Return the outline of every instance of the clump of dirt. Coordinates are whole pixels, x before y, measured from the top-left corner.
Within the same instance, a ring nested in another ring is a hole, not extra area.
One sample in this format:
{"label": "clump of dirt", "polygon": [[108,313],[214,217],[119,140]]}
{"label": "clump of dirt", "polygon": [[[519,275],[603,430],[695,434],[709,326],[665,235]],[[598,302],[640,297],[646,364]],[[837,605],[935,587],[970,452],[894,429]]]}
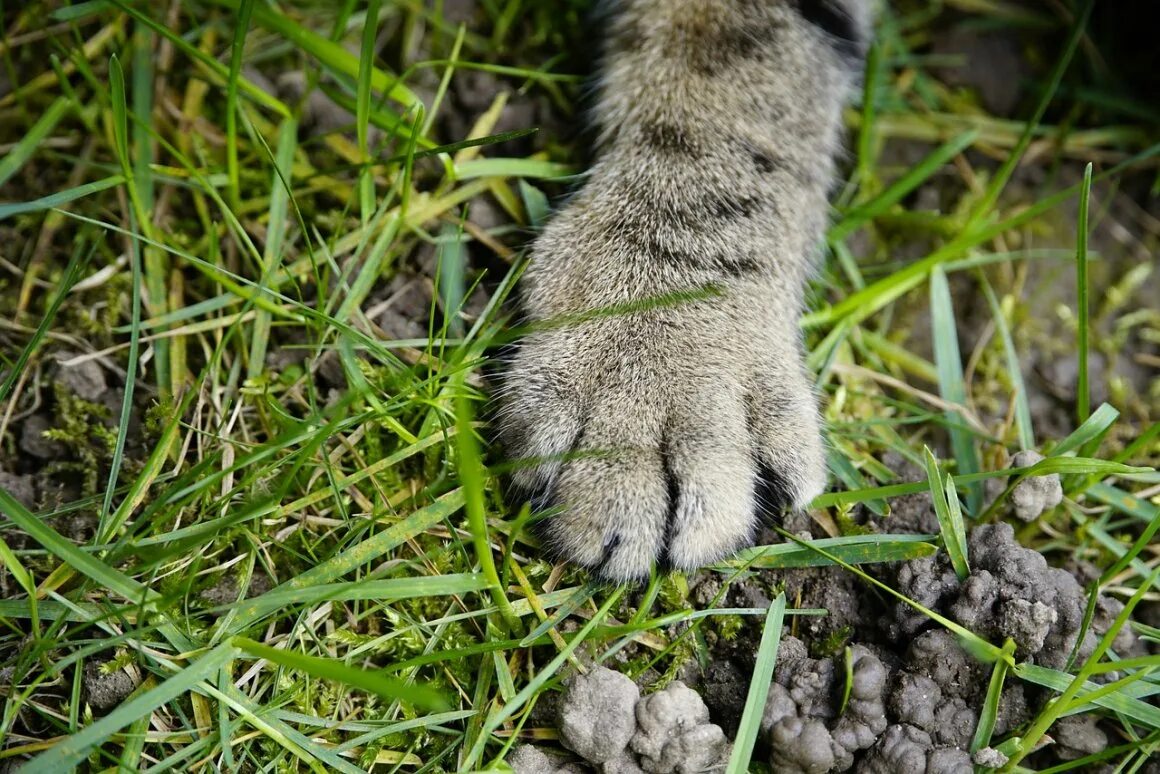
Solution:
{"label": "clump of dirt", "polygon": [[[724,765],[731,749],[722,728],[710,722],[710,711],[698,693],[678,680],[661,690],[642,698],[636,684],[625,675],[597,665],[586,673],[572,678],[558,706],[558,722],[562,744],[592,766],[607,774],[631,774],[635,772],[649,772],[653,774],[685,774],[716,769]],[[552,753],[530,744],[514,750],[508,761],[518,774],[552,774],[587,770],[582,763],[562,761]]]}
{"label": "clump of dirt", "polygon": [[[767,572],[729,587],[723,604],[768,605],[761,583],[792,589],[796,605],[836,610],[838,624],[806,626],[825,617],[795,617],[798,635],[784,634],[762,719],[757,751],[774,771],[798,774],[833,772],[972,772],[974,765],[996,767],[1007,762],[1002,752],[991,747],[969,754],[993,667],[969,653],[956,635],[913,607],[868,593],[864,584],[841,582],[852,577],[838,568]],[[743,710],[760,631],[748,626],[744,635],[730,639],[705,635],[713,657],[703,673],[685,674],[701,693],[676,680],[662,691],[639,698],[639,688],[625,676],[599,669],[574,679],[560,705],[561,742],[584,760],[565,764],[542,750],[521,752],[512,762],[518,772],[575,771],[577,766],[592,765],[603,771],[694,771],[711,765],[704,751],[727,756],[726,732],[734,734]],[[1090,627],[1082,628],[1087,593],[1070,571],[1049,566],[1041,553],[1020,545],[1010,524],[977,525],[968,535],[971,575],[960,581],[945,551],[878,570],[881,576],[905,595],[998,645],[1011,638],[1018,661],[1063,670],[1071,657],[1086,659],[1123,606],[1113,598],[1100,597]],[[1081,714],[1059,721],[1044,755],[1055,761],[1072,760],[1105,747],[1108,737],[1097,714]],[[1048,694],[1037,687],[1011,678],[1001,693],[993,737],[1000,738],[1028,724]],[[1126,628],[1119,633],[1112,647],[1119,658],[1146,655],[1147,645]],[[691,593],[700,604],[721,592],[721,577],[705,574]],[[844,631],[848,642],[834,647],[835,633]],[[830,652],[816,656],[819,638]]]}
{"label": "clump of dirt", "polygon": [[95,661],[89,661],[84,666],[82,682],[84,699],[94,710],[107,711],[118,705],[135,690],[140,681],[138,676],[124,668],[108,669],[106,663]]}

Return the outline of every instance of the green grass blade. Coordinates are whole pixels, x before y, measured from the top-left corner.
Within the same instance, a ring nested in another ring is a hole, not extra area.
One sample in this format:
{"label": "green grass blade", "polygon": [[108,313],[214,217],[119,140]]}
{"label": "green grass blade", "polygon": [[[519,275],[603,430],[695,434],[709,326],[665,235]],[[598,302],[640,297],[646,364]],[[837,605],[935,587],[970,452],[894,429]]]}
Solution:
{"label": "green grass blade", "polygon": [[[992,735],[997,719],[1002,691],[1007,673],[1010,667],[1010,661],[1006,659],[999,659],[994,665],[988,688],[969,750],[972,754],[990,745]],[[1004,644],[1003,651],[1008,657],[1013,658],[1015,650],[1015,642],[1009,638]]]}
{"label": "green grass blade", "polygon": [[934,150],[876,197],[846,213],[839,222],[834,225],[827,236],[828,241],[835,242],[840,241],[850,235],[868,221],[881,214],[896,204],[938,172],[952,159],[972,144],[978,138],[978,130],[969,130],[956,136]]}
{"label": "green grass blade", "polygon": [[234,637],[229,641],[234,650],[324,679],[344,683],[375,694],[383,698],[403,700],[417,707],[437,711],[447,710],[449,706],[447,697],[435,690],[421,686],[411,685],[401,680],[388,677],[378,672],[351,667],[337,660],[313,656],[285,649],[274,648],[243,637]]}
{"label": "green grass blade", "polygon": [[[1154,695],[1155,687],[1136,685],[1124,687],[1119,693],[1100,696],[1094,699],[1093,703],[1101,707],[1114,711],[1154,729],[1160,728],[1160,708],[1145,701],[1149,696]],[[1067,690],[1075,680],[1073,675],[1028,663],[1022,663],[1014,666],[1013,671],[1019,678],[1031,683],[1045,687],[1061,693]],[[1100,684],[1085,680],[1074,694],[1081,699],[1101,688]]]}
{"label": "green grass blade", "polygon": [[984,221],[996,210],[999,198],[1031,142],[1039,125],[1058,91],[1063,78],[1086,31],[1095,0],[1086,0],[1076,18],[1069,36],[1031,119],[1025,123],[1023,132],[972,211],[966,230]]}
{"label": "green grass blade", "polygon": [[72,202],[114,187],[122,185],[126,182],[126,178],[121,174],[117,174],[92,182],[80,185],[30,201],[0,204],[0,220],[24,214],[59,208]]}
{"label": "green grass blade", "polygon": [[[131,323],[124,392],[121,407],[119,427],[111,459],[108,479],[100,512],[98,534],[107,534],[106,524],[111,514],[113,496],[123,463],[130,418],[133,408],[133,396],[136,380],[140,334],[142,274],[141,242],[133,238],[129,252],[129,261],[131,269]],[[136,189],[133,179],[133,169],[129,158],[128,141],[127,107],[124,76],[118,59],[114,55],[110,61],[110,76],[111,98],[114,116],[114,138],[132,200],[137,201],[133,193]]]}
{"label": "green grass blade", "polygon": [[832,562],[814,548],[821,548],[851,565],[903,561],[933,554],[938,548],[928,541],[934,536],[912,535],[876,535],[857,535],[811,541],[808,546],[791,543],[780,543],[748,548],[738,553],[733,559],[712,566],[714,570],[732,572],[740,568],[779,569],[824,566]]}
{"label": "green grass blade", "polygon": [[[1074,677],[1068,676],[1068,681],[1057,699],[1044,707],[1024,735],[1021,743],[1004,768],[1009,771],[1026,756],[1061,715],[1082,692],[1092,692],[1087,690],[1088,680],[1120,631],[1127,623],[1132,612],[1153,583],[1160,579],[1160,568],[1156,568],[1139,587],[1117,615],[1085,663]],[[1108,699],[1117,700],[1130,711],[1135,709],[1134,699],[1129,701],[1123,690],[1119,693],[1102,695],[1094,699],[1097,704]],[[1146,722],[1154,728],[1160,728],[1160,708],[1146,707],[1151,711],[1145,713]]]}
{"label": "green grass blade", "polygon": [[980,270],[976,276],[986,299],[1003,345],[1007,369],[1006,374],[1011,381],[1013,392],[1011,399],[1015,405],[1014,420],[1021,450],[1032,450],[1036,448],[1027,390],[1022,375],[1022,362],[1018,355],[1004,311],[985,275]]}
{"label": "green grass blade", "polygon": [[1001,649],[958,623],[928,608],[913,600],[857,567],[845,562],[833,553],[825,550],[818,545],[819,541],[805,541],[782,528],[774,528],[783,538],[814,551],[828,559],[830,564],[838,565],[853,573],[863,580],[923,614],[958,636],[961,645],[976,658],[988,664],[1002,658],[1008,658]]}
{"label": "green grass blade", "polygon": [[1089,324],[1088,235],[1089,200],[1092,181],[1093,165],[1089,162],[1085,167],[1079,205],[1076,241],[1077,307],[1078,325],[1077,330],[1078,374],[1076,406],[1077,420],[1081,425],[1088,419],[1090,411],[1089,358]]}
{"label": "green grass blade", "polygon": [[[340,45],[313,32],[263,4],[254,4],[252,13],[254,21],[263,27],[281,36],[319,61],[324,67],[338,75],[353,79],[359,76],[359,59]],[[399,78],[375,67],[370,74],[372,88],[408,108],[422,104],[418,96],[403,84]],[[216,4],[238,11],[242,3],[249,0],[211,0]]]}
{"label": "green grass blade", "polygon": [[[948,281],[943,268],[937,265],[932,271],[930,281],[931,326],[936,366],[939,378],[940,395],[947,401],[960,406],[967,406],[968,398],[962,370],[962,363],[958,340],[958,334]],[[957,472],[969,475],[981,470],[974,434],[959,421],[959,412],[948,412],[947,417],[952,422],[948,429]],[[981,512],[983,503],[983,490],[980,484],[974,483],[967,486],[968,495],[967,500],[969,514],[977,515]]]}
{"label": "green grass blade", "polygon": [[470,748],[462,763],[462,769],[471,770],[481,759],[488,739],[498,728],[530,699],[538,694],[546,684],[606,617],[624,593],[624,587],[620,587],[611,593],[605,602],[590,619],[573,637],[566,647],[559,652],[512,700],[490,715],[484,723],[481,732]]}
{"label": "green grass blade", "polygon": [[242,693],[231,683],[226,682],[222,690],[207,684],[205,689],[209,696],[237,712],[242,720],[260,731],[267,737],[300,759],[316,774],[329,774],[334,771],[350,774],[366,774],[365,770],[352,764],[322,745],[271,715],[264,706],[258,704]]}
{"label": "green grass blade", "polygon": [[134,603],[159,600],[157,593],[76,547],[41,519],[31,513],[5,490],[0,487],[0,512],[26,534],[63,562],[78,572],[94,581],[103,588],[113,592]]}
{"label": "green grass blade", "polygon": [[356,137],[362,163],[366,165],[360,172],[358,183],[360,216],[364,228],[368,225],[376,209],[375,200],[374,175],[371,165],[372,161],[368,144],[374,64],[381,0],[369,0],[363,27],[356,86],[356,110],[355,115]]}
{"label": "green grass blade", "polygon": [[939,524],[944,546],[960,581],[965,581],[970,575],[969,565],[967,559],[967,547],[966,534],[953,479],[949,474],[944,482],[935,457],[929,448],[924,448],[924,460],[931,497]]}
{"label": "green grass blade", "polygon": [[45,311],[35,332],[0,385],[0,404],[4,403],[13,387],[20,378],[32,357],[45,339],[62,305],[76,281],[82,267],[87,266],[98,245],[94,241],[85,250],[79,242],[72,254],[63,274],[55,295]]}
{"label": "green grass blade", "polygon": [[507,598],[492,555],[486,512],[484,470],[475,436],[470,409],[466,399],[458,398],[456,407],[458,471],[464,494],[466,510],[476,559],[489,586],[491,599],[501,612],[502,624],[499,628],[503,637],[520,630],[520,623]]}
{"label": "green grass blade", "polygon": [[[961,231],[957,237],[920,260],[909,264],[904,268],[851,294],[836,304],[804,315],[800,321],[800,326],[807,329],[827,325],[834,325],[843,320],[858,322],[874,314],[920,284],[933,268],[956,259],[969,250],[1032,221],[1077,194],[1080,188],[1078,184],[1042,198],[1026,208],[992,225],[984,225],[972,231]],[[1093,182],[1105,180],[1160,153],[1160,142],[1095,176]]]}
{"label": "green grass blade", "polygon": [[382,580],[364,580],[341,583],[315,585],[304,588],[284,588],[280,586],[253,599],[251,605],[252,615],[260,617],[279,610],[289,610],[301,605],[310,606],[326,602],[364,600],[385,604],[407,599],[424,598],[433,598],[446,595],[456,595],[489,590],[489,584],[482,576],[470,573],[408,577]]}
{"label": "green grass blade", "polygon": [[[270,198],[267,223],[267,238],[263,252],[262,273],[259,286],[265,288],[281,264],[292,194],[289,188],[295,151],[298,147],[297,139],[298,125],[296,120],[289,118],[282,122],[279,132],[270,184]],[[254,379],[264,373],[268,341],[270,336],[272,317],[268,309],[256,308],[250,345],[248,372],[249,378]]]}
{"label": "green grass blade", "polygon": [[44,110],[40,117],[32,126],[27,128],[20,139],[0,160],[0,188],[25,165],[72,107],[70,99],[59,97]]}
{"label": "green grass blade", "polygon": [[482,158],[465,161],[456,165],[456,180],[490,177],[546,179],[558,179],[577,173],[577,168],[571,165],[534,159],[502,158]]}
{"label": "green grass blade", "polygon": [[227,200],[233,209],[238,210],[241,203],[238,152],[238,114],[240,109],[238,103],[239,81],[244,51],[245,40],[250,27],[251,14],[254,4],[254,0],[240,0],[235,18],[229,70],[227,76],[227,88],[225,114],[226,124],[227,177],[228,181]]}
{"label": "green grass blade", "polygon": [[760,728],[767,698],[773,676],[785,613],[786,602],[784,591],[774,599],[768,610],[742,715],[726,770],[727,774],[745,774],[749,769],[749,763]]}
{"label": "green grass blade", "polygon": [[1104,403],[1083,422],[1079,427],[1051,449],[1052,456],[1057,456],[1089,447],[1094,442],[1103,437],[1119,417],[1119,411],[1108,404]]}

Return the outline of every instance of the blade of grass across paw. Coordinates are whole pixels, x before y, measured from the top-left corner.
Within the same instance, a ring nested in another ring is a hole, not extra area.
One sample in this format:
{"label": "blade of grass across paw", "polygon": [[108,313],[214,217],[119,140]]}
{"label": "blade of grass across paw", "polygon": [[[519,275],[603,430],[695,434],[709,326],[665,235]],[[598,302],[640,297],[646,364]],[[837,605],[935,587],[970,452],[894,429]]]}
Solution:
{"label": "blade of grass across paw", "polygon": [[745,703],[726,770],[727,774],[746,774],[754,746],[758,736],[769,690],[773,677],[786,606],[785,592],[779,594],[770,605],[765,620],[761,638],[756,654],[754,667]]}

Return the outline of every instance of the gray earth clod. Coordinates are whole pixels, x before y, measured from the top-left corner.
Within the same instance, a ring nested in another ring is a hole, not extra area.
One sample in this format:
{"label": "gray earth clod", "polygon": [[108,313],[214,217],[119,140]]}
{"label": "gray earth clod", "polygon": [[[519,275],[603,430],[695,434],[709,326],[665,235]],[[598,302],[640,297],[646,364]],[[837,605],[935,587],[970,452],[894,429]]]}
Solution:
{"label": "gray earth clod", "polygon": [[[1063,497],[1062,485],[1058,473],[1025,478],[1014,487],[1011,496],[1017,518],[1025,522],[1033,521],[1046,511],[1059,505]],[[1032,450],[1018,452],[1012,457],[1011,466],[1015,468],[1028,467],[1042,460],[1043,456]]]}
{"label": "gray earth clod", "polygon": [[94,360],[86,360],[69,366],[64,363],[79,354],[75,352],[60,352],[56,357],[58,368],[55,379],[63,386],[78,397],[88,401],[98,401],[106,391],[107,386],[104,372],[99,364]]}
{"label": "gray earth clod", "polygon": [[[969,552],[972,574],[965,583],[958,582],[944,553],[909,561],[900,569],[898,577],[899,590],[932,609],[948,613],[954,620],[993,642],[1001,642],[1009,636],[1016,641],[1018,657],[1045,666],[1058,669],[1064,665],[1080,632],[1086,598],[1086,592],[1068,572],[1048,565],[1041,553],[1018,545],[1011,526],[1002,523],[976,527],[969,535]],[[910,635],[931,625],[926,616],[901,603],[896,609],[891,631],[899,635]],[[1079,657],[1085,657],[1095,645],[1095,634],[1090,630],[1084,634]],[[931,675],[945,689],[944,680]]]}
{"label": "gray earth clod", "polygon": [[109,710],[121,703],[137,687],[138,681],[124,669],[119,669],[106,673],[102,668],[102,663],[90,661],[84,667],[82,682],[86,701],[95,709],[99,711]]}
{"label": "gray earth clod", "polygon": [[907,724],[897,724],[889,727],[857,768],[858,774],[898,774],[902,772],[918,774],[972,774],[973,768],[970,755],[961,749],[936,746],[930,736],[923,730]]}
{"label": "gray earth clod", "polygon": [[625,750],[636,731],[635,707],[640,697],[637,685],[626,676],[604,667],[594,666],[587,674],[575,676],[568,687],[560,706],[559,721],[561,740],[565,746],[591,763],[598,764],[615,759]]}
{"label": "gray earth clod", "polygon": [[700,771],[723,761],[728,742],[721,728],[709,722],[709,711],[699,694],[679,681],[675,681],[662,690],[640,699],[635,708],[637,731],[631,741],[631,749],[640,756],[640,764],[645,771],[657,774]]}
{"label": "gray earth clod", "polygon": [[812,773],[834,770],[843,771],[853,765],[855,753],[871,747],[887,725],[885,695],[887,684],[887,670],[878,658],[863,646],[855,645],[852,649],[852,678],[849,701],[841,714],[834,698],[840,696],[845,669],[832,659],[817,660],[808,658],[796,638],[786,637],[787,657],[779,660],[763,715],[762,728],[767,735],[771,750],[771,764],[776,771]]}

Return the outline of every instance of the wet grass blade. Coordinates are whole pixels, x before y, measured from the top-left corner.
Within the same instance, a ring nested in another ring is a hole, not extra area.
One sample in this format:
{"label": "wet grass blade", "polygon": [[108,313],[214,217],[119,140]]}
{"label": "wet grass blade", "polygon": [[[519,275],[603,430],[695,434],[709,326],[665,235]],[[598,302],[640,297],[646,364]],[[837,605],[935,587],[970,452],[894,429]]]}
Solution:
{"label": "wet grass blade", "polygon": [[745,774],[749,769],[749,763],[760,728],[763,714],[775,667],[786,606],[784,591],[774,599],[768,610],[742,715],[726,770],[727,774]]}

